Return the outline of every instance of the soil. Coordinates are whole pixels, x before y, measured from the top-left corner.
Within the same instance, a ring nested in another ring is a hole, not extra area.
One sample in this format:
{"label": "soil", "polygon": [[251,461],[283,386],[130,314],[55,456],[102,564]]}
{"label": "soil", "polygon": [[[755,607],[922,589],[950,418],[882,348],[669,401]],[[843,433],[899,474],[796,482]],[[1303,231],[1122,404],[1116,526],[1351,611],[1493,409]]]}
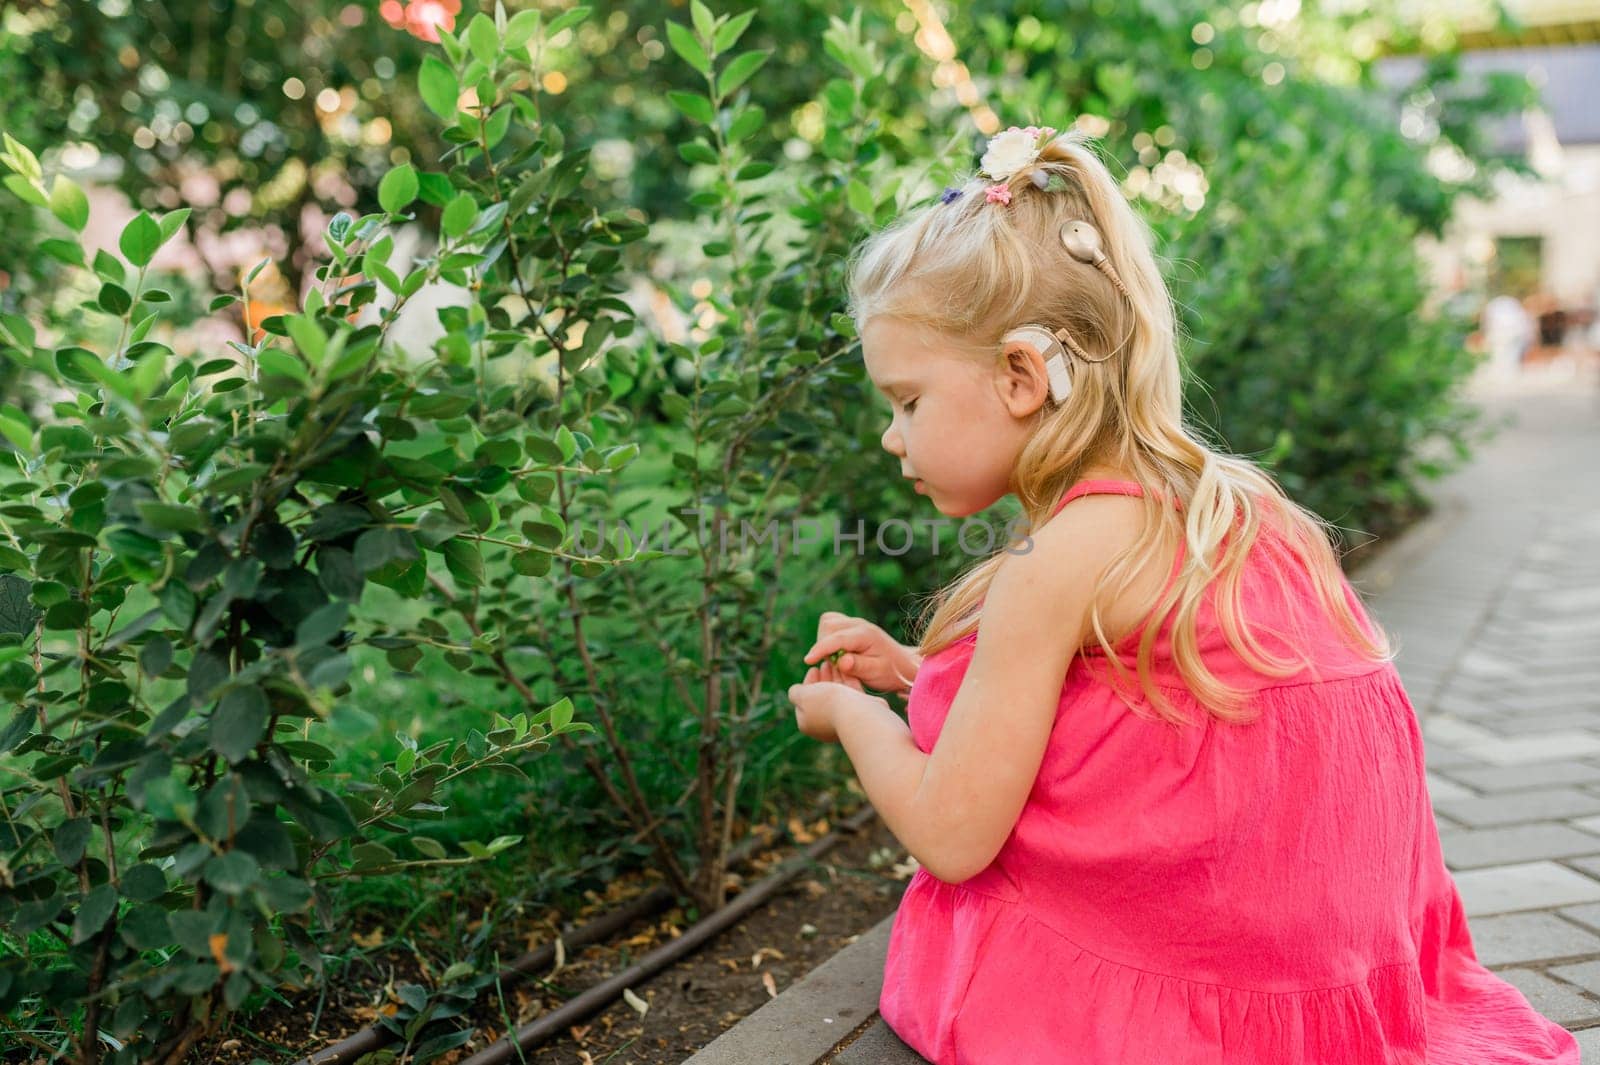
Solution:
{"label": "soil", "polygon": [[[631,988],[638,1006],[624,999],[523,1055],[528,1065],[679,1064],[838,952],[895,910],[915,865],[880,818],[874,817],[857,833],[846,838],[745,919],[675,965]],[[491,987],[480,999],[472,1016],[479,1026],[470,1042],[433,1060],[451,1065],[492,1044],[511,1026],[528,1023],[631,964],[692,925],[680,907],[634,923],[610,939],[567,956],[559,970],[503,987],[503,997]],[[408,982],[432,982],[399,958],[386,988],[336,980],[323,1004],[315,1038],[308,1032],[315,1002],[274,1006],[242,1021],[257,1034],[243,1039],[237,1029],[196,1054],[194,1061],[241,1065],[262,1057],[287,1063],[348,1036],[393,1009],[392,988]],[[833,819],[824,818],[807,825],[792,820],[788,827],[795,841],[760,853],[738,874],[730,874],[730,891],[756,882],[833,827]],[[591,893],[591,904],[575,919],[581,924],[654,887],[655,880],[631,878],[614,882],[604,897]],[[548,914],[520,930],[525,938],[501,954],[504,958],[553,940],[560,915]]]}
{"label": "soil", "polygon": [[[817,863],[811,875],[803,874],[745,921],[716,937],[704,949],[633,990],[649,1007],[643,1017],[623,1000],[526,1056],[530,1065],[604,1065],[609,1062],[678,1065],[894,912],[915,867],[880,818],[873,818],[858,835],[840,843]],[[629,964],[614,947],[587,949],[579,961],[589,967],[585,984],[594,983]],[[657,945],[680,914],[675,911],[628,942],[641,952]],[[559,1005],[560,1000],[548,1000],[526,1011],[525,1021]]]}

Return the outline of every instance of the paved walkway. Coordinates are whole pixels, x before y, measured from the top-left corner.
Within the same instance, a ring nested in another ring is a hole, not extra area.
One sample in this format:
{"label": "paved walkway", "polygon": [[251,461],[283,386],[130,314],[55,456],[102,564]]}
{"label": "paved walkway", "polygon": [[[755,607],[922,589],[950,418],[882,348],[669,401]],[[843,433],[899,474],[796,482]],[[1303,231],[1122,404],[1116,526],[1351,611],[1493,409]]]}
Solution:
{"label": "paved walkway", "polygon": [[[1435,488],[1436,514],[1398,540],[1352,579],[1400,648],[1397,664],[1422,720],[1431,790],[1446,860],[1462,893],[1480,961],[1519,987],[1542,1013],[1577,1033],[1586,1058],[1600,1061],[1600,377],[1592,363],[1574,374],[1559,366],[1509,382],[1477,381],[1472,391],[1492,417],[1508,424],[1471,464]],[[889,924],[888,919],[693,1057],[686,1065],[821,1065],[916,1065],[921,1062],[875,1015]]]}

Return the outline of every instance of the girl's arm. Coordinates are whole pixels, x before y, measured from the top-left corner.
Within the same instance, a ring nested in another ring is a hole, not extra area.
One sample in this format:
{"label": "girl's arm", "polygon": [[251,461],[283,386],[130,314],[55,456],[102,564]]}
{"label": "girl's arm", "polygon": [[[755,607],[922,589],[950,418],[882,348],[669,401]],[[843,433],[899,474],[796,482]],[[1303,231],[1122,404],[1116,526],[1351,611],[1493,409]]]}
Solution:
{"label": "girl's arm", "polygon": [[881,699],[855,699],[835,719],[835,729],[867,796],[896,837],[932,876],[954,884],[978,874],[991,863],[1015,825],[1036,778],[1056,716],[1065,672],[1084,637],[1095,582],[1106,563],[1136,532],[1137,508],[1113,506],[1067,507],[1034,536],[1034,548],[1027,554],[1009,556],[996,574],[986,598],[972,659],[932,752],[924,755],[915,745],[908,726]]}

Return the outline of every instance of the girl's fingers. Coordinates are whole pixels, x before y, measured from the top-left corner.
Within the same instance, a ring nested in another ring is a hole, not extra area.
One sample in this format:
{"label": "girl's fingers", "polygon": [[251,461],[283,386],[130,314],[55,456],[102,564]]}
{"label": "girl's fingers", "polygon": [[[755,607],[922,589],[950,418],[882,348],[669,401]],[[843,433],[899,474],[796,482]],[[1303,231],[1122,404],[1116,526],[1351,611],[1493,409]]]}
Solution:
{"label": "girl's fingers", "polygon": [[848,634],[842,633],[834,633],[817,640],[804,656],[805,661],[812,662],[832,654],[844,648],[850,644],[851,640]]}

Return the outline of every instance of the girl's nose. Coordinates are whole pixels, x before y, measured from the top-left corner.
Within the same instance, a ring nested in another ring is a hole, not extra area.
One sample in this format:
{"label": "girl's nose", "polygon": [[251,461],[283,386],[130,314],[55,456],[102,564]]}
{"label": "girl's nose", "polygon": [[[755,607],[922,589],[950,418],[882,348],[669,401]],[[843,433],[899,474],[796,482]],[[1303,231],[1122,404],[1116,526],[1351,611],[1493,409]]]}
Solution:
{"label": "girl's nose", "polygon": [[888,452],[898,457],[903,457],[902,450],[902,443],[899,435],[895,430],[894,424],[892,421],[882,435],[880,441],[883,448]]}

